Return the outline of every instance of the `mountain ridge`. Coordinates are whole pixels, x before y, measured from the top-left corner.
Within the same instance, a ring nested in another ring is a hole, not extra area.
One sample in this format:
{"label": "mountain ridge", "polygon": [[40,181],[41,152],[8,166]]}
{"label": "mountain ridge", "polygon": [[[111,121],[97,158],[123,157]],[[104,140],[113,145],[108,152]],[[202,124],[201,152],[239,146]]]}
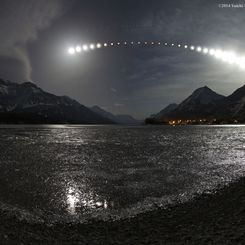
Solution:
{"label": "mountain ridge", "polygon": [[172,103],[170,104],[163,109],[159,112],[157,114],[153,114],[152,117],[158,118],[162,118],[160,117],[164,116],[178,107],[178,104],[174,103]]}
{"label": "mountain ridge", "polygon": [[[3,113],[2,118],[7,115],[11,117],[11,114],[17,120],[17,115],[32,115],[36,118],[40,118],[42,123],[63,123],[86,124],[114,124],[115,122],[99,115],[85,106],[81,104],[75,100],[67,96],[58,96],[47,92],[38,87],[37,85],[31,82],[17,83],[12,82],[7,80],[0,79],[0,113]],[[23,116],[21,122],[25,121]],[[29,119],[25,122],[28,123]],[[1,122],[1,116],[0,119]]]}
{"label": "mountain ridge", "polygon": [[96,105],[90,108],[90,109],[104,117],[114,121],[115,122],[119,124],[134,125],[140,124],[141,122],[141,121],[136,119],[130,115],[124,114],[118,114],[114,115],[113,113],[107,111]]}
{"label": "mountain ridge", "polygon": [[197,89],[193,91],[193,93],[180,103],[177,108],[172,111],[171,111],[164,116],[167,118],[173,118],[180,117],[184,119],[190,119],[198,117],[208,117],[211,112],[218,101],[222,100],[225,96],[218,94],[206,86]]}
{"label": "mountain ridge", "polygon": [[222,122],[245,122],[245,84],[243,86],[235,90],[232,94],[228,96],[224,96],[217,93],[208,87],[206,86],[194,90],[192,94],[182,101],[176,108],[162,116],[158,117],[148,118],[147,122],[156,123],[167,122],[171,120],[200,120],[204,119],[207,121],[211,121],[213,120]]}

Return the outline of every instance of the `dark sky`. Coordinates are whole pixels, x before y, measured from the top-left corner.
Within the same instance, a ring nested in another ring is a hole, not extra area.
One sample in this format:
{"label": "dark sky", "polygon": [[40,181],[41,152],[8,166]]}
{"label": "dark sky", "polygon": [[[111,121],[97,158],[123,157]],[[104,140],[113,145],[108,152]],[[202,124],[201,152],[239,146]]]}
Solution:
{"label": "dark sky", "polygon": [[[180,49],[159,47],[110,48],[93,51],[75,57],[67,55],[67,48],[78,43],[91,43],[111,41],[145,41],[160,40],[233,50],[240,54],[245,53],[245,1],[185,0],[71,0],[1,0],[0,5],[0,77],[18,82],[30,80],[45,90],[58,95],[67,95],[88,106],[98,105],[114,113],[129,113],[140,119],[158,111],[170,103],[180,102],[196,88],[206,85],[218,92],[227,95],[245,83],[245,72],[234,66],[223,63],[211,57]],[[244,8],[220,8],[218,3],[244,3]]]}

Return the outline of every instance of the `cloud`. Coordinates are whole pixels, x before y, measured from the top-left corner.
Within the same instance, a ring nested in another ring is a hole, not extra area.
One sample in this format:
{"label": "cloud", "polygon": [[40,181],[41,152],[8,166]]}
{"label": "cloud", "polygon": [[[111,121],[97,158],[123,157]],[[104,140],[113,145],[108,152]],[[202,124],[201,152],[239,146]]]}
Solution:
{"label": "cloud", "polygon": [[[61,15],[63,11],[62,5],[62,0],[54,0],[50,1],[46,0],[25,0],[15,1],[3,0],[1,2],[0,17],[0,33],[1,37],[0,52],[0,58],[3,57],[12,60],[12,64],[20,62],[23,64],[22,69],[24,69],[23,76],[19,78],[22,79],[31,80],[31,74],[32,70],[27,51],[26,50],[26,44],[38,38],[38,34],[40,30],[47,28],[54,19]],[[6,76],[6,70],[0,68],[0,76]],[[14,73],[16,68],[13,66],[12,68]]]}
{"label": "cloud", "polygon": [[118,91],[116,89],[111,87],[111,89],[110,87],[111,92],[116,93]]}
{"label": "cloud", "polygon": [[[244,11],[245,7],[236,9],[237,8],[220,8],[219,5],[220,1],[216,0],[205,0],[207,1],[199,0],[192,1],[186,0],[174,1],[174,4],[168,3],[170,4],[164,3],[167,8],[161,8],[154,13],[152,12],[141,20],[142,24],[147,23],[151,23],[151,28],[145,29],[145,35],[147,35],[165,39],[168,41],[187,41],[194,42],[194,44],[204,44],[208,45],[212,44],[223,45],[230,43],[244,47],[244,42],[240,37],[245,34],[245,31],[242,26],[245,20]],[[234,3],[243,2],[238,0],[236,0]],[[142,33],[142,30],[138,31]]]}
{"label": "cloud", "polygon": [[114,106],[119,107],[123,107],[125,105],[121,103],[116,102],[115,101]]}
{"label": "cloud", "polygon": [[[143,108],[150,111],[153,106],[158,106],[165,105],[172,102],[179,102],[189,95],[192,91],[200,86],[207,85],[211,87],[218,92],[224,94],[229,94],[244,82],[244,72],[235,67],[216,60],[211,57],[198,54],[197,53],[174,48],[155,47],[146,49],[142,52],[137,54],[133,59],[132,65],[129,69],[125,85],[128,98],[135,98],[141,103],[154,104],[151,106]],[[149,12],[144,14],[141,20],[136,21],[136,25],[143,28],[136,28],[132,36],[144,40],[158,40],[192,45],[196,45],[233,50],[240,55],[245,54],[245,45],[244,41],[245,29],[241,28],[245,21],[244,8],[238,9],[234,9],[230,8],[224,9],[219,8],[218,1],[214,0],[199,0],[191,1],[187,0],[179,1],[171,1],[165,0],[164,6],[153,12],[149,7]]]}

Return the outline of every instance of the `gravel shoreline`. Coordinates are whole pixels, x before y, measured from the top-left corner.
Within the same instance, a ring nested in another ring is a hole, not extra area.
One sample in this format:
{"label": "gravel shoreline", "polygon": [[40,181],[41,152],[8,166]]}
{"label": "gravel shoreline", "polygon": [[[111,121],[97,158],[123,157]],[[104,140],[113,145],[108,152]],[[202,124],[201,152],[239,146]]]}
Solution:
{"label": "gravel shoreline", "polygon": [[202,195],[193,200],[183,204],[179,204],[166,210],[161,209],[138,215],[137,217],[113,222],[105,222],[99,221],[84,225],[66,224],[61,224],[50,226],[39,224],[30,224],[25,221],[18,221],[14,218],[7,217],[4,211],[0,212],[0,244],[83,244],[99,244],[115,244],[135,245],[140,244],[240,244],[245,244],[245,177],[220,190],[215,195]]}

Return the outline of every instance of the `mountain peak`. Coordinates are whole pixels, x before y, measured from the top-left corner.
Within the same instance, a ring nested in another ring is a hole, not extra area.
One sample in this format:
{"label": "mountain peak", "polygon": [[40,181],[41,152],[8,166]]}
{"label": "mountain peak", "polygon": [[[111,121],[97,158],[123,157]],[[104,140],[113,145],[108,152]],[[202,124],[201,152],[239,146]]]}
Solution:
{"label": "mountain peak", "polygon": [[194,94],[208,93],[213,92],[211,93],[216,93],[214,91],[207,86],[202,86],[204,87],[201,87],[195,90],[193,93]]}
{"label": "mountain peak", "polygon": [[179,105],[176,103],[172,103],[167,106],[168,107],[174,107]]}
{"label": "mountain peak", "polygon": [[243,86],[234,91],[228,98],[228,100],[233,101],[233,100],[237,100],[241,99],[245,97],[245,85],[243,85]]}
{"label": "mountain peak", "polygon": [[0,84],[6,85],[10,84],[14,84],[14,83],[8,80],[3,80],[5,79],[0,78]]}
{"label": "mountain peak", "polygon": [[141,122],[130,115],[115,115],[110,112],[107,111],[96,105],[90,108],[90,109],[98,114],[115,122],[121,124],[128,124],[135,125],[140,123]]}
{"label": "mountain peak", "polygon": [[164,115],[164,117],[169,118],[193,118],[204,117],[208,115],[210,111],[211,108],[217,104],[217,102],[224,98],[224,96],[218,94],[208,87],[204,86],[197,89],[186,99],[181,103],[177,106],[177,108]]}
{"label": "mountain peak", "polygon": [[208,104],[212,102],[220,99],[224,97],[224,96],[218,94],[208,87],[206,86],[196,89],[185,101],[184,101],[180,104],[187,104],[195,102],[195,103],[204,104],[202,105]]}
{"label": "mountain peak", "polygon": [[30,81],[25,81],[27,82],[23,82],[22,85],[25,85],[37,87],[38,86],[34,83]]}
{"label": "mountain peak", "polygon": [[245,85],[244,85],[235,91],[229,96],[223,96],[218,94],[208,87],[206,86],[197,89],[186,99],[174,110],[158,118],[156,114],[154,117],[153,123],[163,122],[167,120],[186,119],[203,119],[205,118],[212,121],[214,119],[223,123],[232,122],[238,121],[244,123],[245,121]]}
{"label": "mountain peak", "polygon": [[42,123],[52,123],[97,124],[110,124],[114,123],[113,121],[103,117],[76,101],[66,96],[58,96],[44,91],[32,82],[16,83],[10,82],[0,79],[0,113],[6,113],[10,114],[10,119],[6,118],[0,118],[3,120],[14,122],[18,121],[29,123],[29,122]]}
{"label": "mountain peak", "polygon": [[154,115],[151,116],[158,118],[159,118],[166,115],[167,114],[171,112],[177,108],[178,106],[178,104],[174,103],[172,103],[170,104],[163,109],[161,111]]}
{"label": "mountain peak", "polygon": [[96,105],[95,105],[91,107],[91,109],[98,110],[103,110],[104,111],[102,108]]}

